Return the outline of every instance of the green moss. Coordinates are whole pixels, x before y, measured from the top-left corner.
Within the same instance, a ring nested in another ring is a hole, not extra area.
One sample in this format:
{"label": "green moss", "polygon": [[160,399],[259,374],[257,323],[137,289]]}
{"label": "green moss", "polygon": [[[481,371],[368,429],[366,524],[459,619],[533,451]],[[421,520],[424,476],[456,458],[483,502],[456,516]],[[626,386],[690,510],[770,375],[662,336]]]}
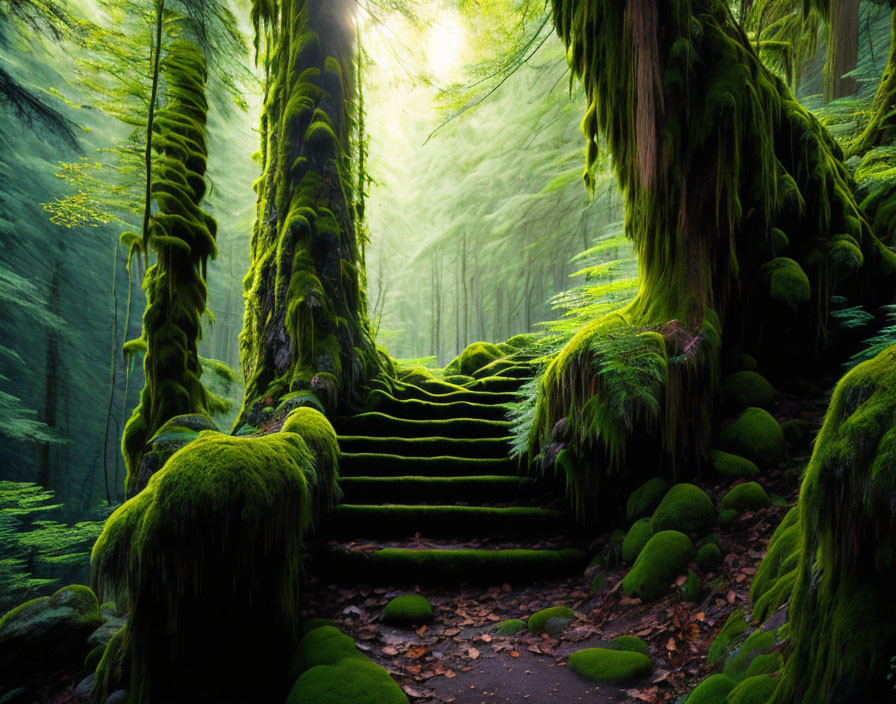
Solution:
{"label": "green moss", "polygon": [[649,656],[649,650],[647,644],[639,637],[631,635],[622,635],[611,640],[607,647],[611,649],[639,653],[645,656]]}
{"label": "green moss", "polygon": [[797,505],[789,511],[771,537],[768,551],[758,568],[751,587],[750,596],[753,607],[753,617],[762,623],[771,613],[789,600],[795,579],[799,559],[800,541],[800,509]]}
{"label": "green moss", "polygon": [[611,547],[621,546],[624,541],[626,534],[624,530],[617,528],[612,531],[610,535],[609,542]]}
{"label": "green moss", "polygon": [[534,344],[537,339],[537,336],[531,333],[527,333],[514,336],[508,339],[505,343],[517,349],[529,349]]}
{"label": "green moss", "polygon": [[[109,658],[110,667],[125,663],[131,674],[131,702],[180,698],[192,692],[219,693],[222,698],[258,699],[262,690],[276,691],[289,684],[283,681],[298,633],[298,593],[302,572],[302,550],[305,536],[326,504],[318,497],[335,495],[336,476],[317,473],[315,457],[299,434],[278,433],[256,438],[238,438],[207,431],[174,455],[139,494],[112,513],[92,552],[92,580],[101,595],[110,588],[118,605],[125,605],[129,614],[117,654]],[[104,671],[104,656],[97,681],[115,679]]]}
{"label": "green moss", "polygon": [[714,544],[710,543],[702,546],[697,550],[695,560],[700,568],[705,572],[713,570],[721,564],[723,557],[720,548]]}
{"label": "green moss", "polygon": [[781,653],[774,652],[767,654],[762,654],[755,657],[747,669],[746,674],[748,678],[763,675],[778,673],[783,667],[784,662]]}
{"label": "green moss", "polygon": [[765,676],[756,676],[745,680],[738,685],[728,696],[727,704],[769,704],[779,684],[779,680]]}
{"label": "green moss", "polygon": [[716,521],[716,512],[711,499],[703,490],[693,484],[681,483],[673,486],[664,497],[657,508],[653,516],[653,528],[655,532],[673,530],[700,535],[704,535],[712,530]]}
{"label": "green moss", "polygon": [[721,387],[726,401],[731,407],[741,410],[750,407],[767,407],[772,403],[775,393],[773,388],[766,379],[756,372],[748,371],[738,371],[726,378],[723,382]]}
{"label": "green moss", "polygon": [[95,672],[99,663],[101,660],[106,647],[105,645],[99,645],[90,650],[84,659],[84,669],[88,672]]}
{"label": "green moss", "polygon": [[326,625],[308,630],[298,645],[294,666],[300,673],[317,666],[333,664],[347,658],[362,656],[351,637],[343,633],[337,627]]}
{"label": "green moss", "polygon": [[748,408],[732,424],[721,433],[720,438],[723,447],[730,452],[748,458],[761,467],[774,466],[784,459],[785,451],[785,441],[780,425],[768,412],[758,408]]}
{"label": "green moss", "polygon": [[495,632],[501,635],[509,636],[514,635],[524,630],[527,630],[526,622],[520,619],[509,619],[497,624],[494,628]]}
{"label": "green moss", "polygon": [[719,526],[727,530],[732,530],[740,514],[735,508],[727,508],[719,512],[718,519]]}
{"label": "green moss", "polygon": [[726,658],[728,653],[738,638],[747,630],[747,623],[743,610],[736,610],[729,615],[710,647],[707,654],[707,660],[713,664],[721,664]]}
{"label": "green moss", "polygon": [[649,480],[636,489],[629,497],[626,504],[626,522],[630,524],[641,518],[651,516],[670,488],[667,481],[658,477]]}
{"label": "green moss", "polygon": [[764,631],[756,630],[726,660],[724,668],[724,674],[738,681],[746,679],[748,667],[757,656],[771,653],[777,644],[777,633],[773,630]]}
{"label": "green moss", "polygon": [[461,374],[470,376],[492,362],[505,356],[503,352],[494,344],[483,342],[475,342],[466,347],[459,356],[459,370]]}
{"label": "green moss", "polygon": [[648,676],[653,671],[653,664],[649,656],[636,652],[598,648],[591,648],[577,651],[571,654],[568,659],[568,666],[570,670],[584,679],[594,682],[622,684],[639,680]]}
{"label": "green moss", "polygon": [[793,419],[783,422],[781,425],[783,435],[788,445],[793,448],[801,449],[807,445],[811,434],[812,428],[810,422],[800,419]]}
{"label": "green moss", "polygon": [[758,477],[761,472],[755,463],[743,457],[719,450],[712,450],[708,456],[711,463],[716,474],[726,479],[732,480],[741,479],[754,479]]}
{"label": "green moss", "polygon": [[623,590],[630,596],[640,598],[645,601],[652,601],[668,593],[677,576],[684,572],[689,562],[693,559],[695,552],[693,544],[688,536],[676,531],[667,530],[656,533],[643,548],[632,568],[623,580]]}
{"label": "green moss", "polygon": [[739,357],[738,363],[741,370],[748,371],[758,371],[758,364],[756,359],[751,354],[742,353]]}
{"label": "green moss", "polygon": [[738,485],[731,489],[723,498],[720,503],[720,511],[732,509],[740,513],[746,511],[754,511],[770,506],[771,502],[767,494],[762,486],[755,482],[748,482]]}
{"label": "green moss", "polygon": [[429,602],[424,596],[417,594],[410,594],[393,598],[386,606],[383,617],[383,622],[390,625],[404,626],[421,625],[431,622],[433,618],[433,611]]}
{"label": "green moss", "polygon": [[320,618],[311,618],[302,623],[301,631],[303,636],[313,630],[326,626],[332,626],[338,628],[339,624],[332,619]]}
{"label": "green moss", "polygon": [[681,587],[679,591],[682,600],[686,602],[695,602],[698,598],[701,585],[701,581],[698,575],[693,570],[689,569],[688,572],[687,579]]}
{"label": "green moss", "polygon": [[533,613],[529,618],[527,624],[528,630],[533,634],[538,635],[544,632],[548,621],[552,619],[558,619],[563,621],[570,622],[576,619],[575,613],[566,606],[557,605]]}
{"label": "green moss", "polygon": [[714,674],[702,681],[691,693],[685,701],[685,704],[726,704],[727,700],[727,695],[737,686],[737,682],[722,674]]}
{"label": "green moss", "polygon": [[784,257],[779,257],[760,267],[760,274],[768,282],[770,297],[775,301],[783,304],[795,310],[811,300],[811,285],[805,272],[795,260]]}
{"label": "green moss", "polygon": [[633,524],[622,543],[622,557],[624,561],[630,564],[634,563],[638,555],[654,533],[652,525],[652,519],[648,518],[641,518]]}

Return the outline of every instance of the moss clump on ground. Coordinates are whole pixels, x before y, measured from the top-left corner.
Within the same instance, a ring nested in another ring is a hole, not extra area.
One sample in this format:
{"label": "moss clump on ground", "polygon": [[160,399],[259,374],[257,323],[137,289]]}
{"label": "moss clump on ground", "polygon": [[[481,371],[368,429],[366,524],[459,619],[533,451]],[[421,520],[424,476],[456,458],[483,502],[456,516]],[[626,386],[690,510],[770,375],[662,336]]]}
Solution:
{"label": "moss clump on ground", "polygon": [[600,648],[589,648],[572,653],[568,659],[568,666],[571,671],[583,678],[593,682],[622,684],[635,681],[649,676],[653,669],[652,659],[644,654],[630,651]]}
{"label": "moss clump on ground", "polygon": [[739,609],[731,613],[708,650],[707,659],[711,664],[721,664],[736,641],[747,630],[747,624],[744,611]]}
{"label": "moss clump on ground", "polygon": [[711,571],[721,564],[723,557],[720,549],[716,544],[709,543],[700,547],[697,551],[695,560],[702,571]]}
{"label": "moss clump on ground", "polygon": [[753,617],[760,622],[764,621],[771,613],[789,600],[793,590],[800,556],[800,513],[799,506],[795,506],[787,514],[771,537],[768,551],[758,568],[751,587],[750,597],[753,608]]}
{"label": "moss clump on ground", "polygon": [[801,449],[807,445],[811,436],[812,428],[811,424],[807,421],[802,419],[792,419],[781,423],[782,432],[787,443],[792,448]]}
{"label": "moss clump on ground", "polygon": [[493,344],[484,342],[475,342],[466,347],[459,356],[458,360],[460,373],[464,375],[471,376],[482,368],[495,361],[505,356],[505,355],[499,347]]}
{"label": "moss clump on ground", "polygon": [[433,618],[432,606],[424,596],[417,594],[411,594],[396,597],[389,601],[385,608],[383,622],[390,625],[404,626],[421,625],[431,622]]}
{"label": "moss clump on ground", "polygon": [[758,477],[761,472],[755,463],[741,456],[718,450],[711,450],[708,456],[714,470],[718,475],[729,480],[744,479],[754,479]]}
{"label": "moss clump on ground", "polygon": [[624,561],[630,564],[634,563],[638,555],[649,540],[654,534],[653,524],[651,518],[641,518],[634,523],[626,535],[622,543],[622,557]]}
{"label": "moss clump on ground", "polygon": [[731,407],[739,410],[751,407],[767,407],[772,403],[775,393],[774,389],[764,377],[754,371],[738,371],[726,378],[723,382],[721,388],[727,404]]}
{"label": "moss clump on ground", "polygon": [[768,467],[776,465],[785,458],[785,441],[780,425],[767,411],[759,408],[748,408],[729,426],[721,433],[720,438],[723,448],[735,454],[748,458],[761,467]]}
{"label": "moss clump on ground", "polygon": [[652,601],[670,592],[672,584],[678,575],[684,572],[689,562],[694,558],[695,550],[692,541],[684,533],[668,530],[656,533],[643,548],[632,568],[623,580],[623,590],[630,596],[640,598],[645,601]]}
{"label": "moss clump on ground", "polygon": [[645,641],[638,637],[633,635],[622,635],[611,640],[607,647],[611,649],[639,653],[649,657],[649,650]]}
{"label": "moss clump on ground", "polygon": [[746,639],[740,647],[735,650],[725,662],[724,674],[738,681],[745,679],[750,665],[757,656],[769,654],[773,651],[778,641],[776,631],[772,630],[762,631],[757,629]]}
{"label": "moss clump on ground", "polygon": [[847,692],[854,701],[884,701],[893,696],[892,683],[886,681],[890,659],[896,651],[896,530],[896,514],[893,510],[893,497],[896,492],[896,345],[892,345],[872,359],[855,367],[838,382],[804,477],[800,497],[800,553],[792,599],[789,606],[790,648],[774,703],[781,704],[810,701],[820,704],[836,701],[838,693]]}
{"label": "moss clump on ground", "polygon": [[664,497],[657,508],[653,516],[653,529],[657,532],[662,531],[675,530],[686,533],[694,533],[699,536],[704,535],[712,530],[716,521],[716,511],[712,501],[705,491],[692,484],[682,483],[673,486]]}
{"label": "moss clump on ground", "polygon": [[726,704],[728,694],[736,687],[738,683],[723,674],[714,674],[702,681],[691,693],[684,704]]}
{"label": "moss clump on ground", "polygon": [[651,516],[670,488],[667,481],[658,477],[649,480],[636,489],[629,497],[626,504],[626,523],[632,523],[641,518]]}
{"label": "moss clump on ground", "polygon": [[763,675],[749,678],[740,683],[729,695],[727,700],[727,704],[769,704],[778,686],[780,680],[776,678],[772,678]]}
{"label": "moss clump on ground", "polygon": [[695,602],[699,594],[702,583],[698,575],[691,569],[689,569],[685,583],[680,587],[679,592],[682,601],[689,602]]}
{"label": "moss clump on ground", "polygon": [[286,704],[347,704],[407,704],[407,697],[384,669],[367,659],[356,647],[353,640],[334,627],[323,627],[309,631],[299,644],[296,665],[299,675],[286,700]]}
{"label": "moss clump on ground", "polygon": [[499,634],[509,636],[514,635],[528,628],[526,622],[520,619],[509,619],[498,624],[494,627],[494,631]]}
{"label": "moss clump on ground", "polygon": [[529,617],[527,625],[528,629],[532,634],[539,635],[545,632],[549,621],[555,619],[568,623],[576,619],[575,613],[567,607],[562,605],[557,605],[536,612]]}
{"label": "moss clump on ground", "polygon": [[755,482],[747,482],[736,486],[729,491],[722,499],[719,507],[720,511],[732,509],[740,513],[746,511],[753,511],[765,508],[771,505],[771,501],[763,487]]}
{"label": "moss clump on ground", "polygon": [[99,595],[111,589],[117,604],[127,607],[128,619],[116,653],[102,659],[97,682],[114,681],[113,666],[130,670],[129,701],[174,701],[187,697],[256,700],[279,695],[289,686],[285,678],[298,635],[298,600],[304,540],[316,521],[316,510],[327,504],[318,497],[336,495],[336,475],[325,472],[301,436],[290,431],[256,438],[233,437],[207,431],[177,453],[150,479],[146,489],[112,513],[92,552],[92,580]]}

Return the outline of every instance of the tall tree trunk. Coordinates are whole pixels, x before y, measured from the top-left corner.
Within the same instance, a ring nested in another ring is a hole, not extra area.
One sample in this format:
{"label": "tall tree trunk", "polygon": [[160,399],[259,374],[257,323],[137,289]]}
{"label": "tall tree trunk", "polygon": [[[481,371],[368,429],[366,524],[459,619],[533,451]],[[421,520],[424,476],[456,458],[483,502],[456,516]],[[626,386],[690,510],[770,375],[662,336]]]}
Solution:
{"label": "tall tree trunk", "polygon": [[852,95],[856,92],[856,78],[846,75],[856,69],[858,56],[859,28],[859,10],[860,0],[831,0],[827,54],[825,69],[825,97],[826,101]]}
{"label": "tall tree trunk", "polygon": [[[58,331],[51,325],[47,334],[44,377],[44,404],[40,420],[50,428],[57,428],[57,413],[59,389],[60,361]],[[53,470],[53,454],[52,443],[45,443],[40,444],[38,463],[37,483],[47,489],[58,490],[58,483]],[[51,313],[58,316],[60,312],[60,264],[56,260],[51,276],[46,309]]]}

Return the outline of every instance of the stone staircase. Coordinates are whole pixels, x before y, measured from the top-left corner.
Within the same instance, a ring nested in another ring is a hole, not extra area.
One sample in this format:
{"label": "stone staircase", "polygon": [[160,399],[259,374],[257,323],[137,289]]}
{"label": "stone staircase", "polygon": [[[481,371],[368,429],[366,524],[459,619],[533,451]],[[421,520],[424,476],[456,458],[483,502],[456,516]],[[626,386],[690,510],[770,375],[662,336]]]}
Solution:
{"label": "stone staircase", "polygon": [[516,460],[509,456],[511,425],[506,419],[508,408],[531,373],[529,363],[519,362],[486,370],[460,390],[437,394],[409,383],[397,394],[383,387],[370,390],[365,411],[336,423],[342,455],[340,469],[343,502],[324,520],[319,532],[329,543],[315,559],[320,576],[333,582],[375,584],[532,581],[582,569],[587,558],[576,541],[576,528],[549,485],[519,474]]}

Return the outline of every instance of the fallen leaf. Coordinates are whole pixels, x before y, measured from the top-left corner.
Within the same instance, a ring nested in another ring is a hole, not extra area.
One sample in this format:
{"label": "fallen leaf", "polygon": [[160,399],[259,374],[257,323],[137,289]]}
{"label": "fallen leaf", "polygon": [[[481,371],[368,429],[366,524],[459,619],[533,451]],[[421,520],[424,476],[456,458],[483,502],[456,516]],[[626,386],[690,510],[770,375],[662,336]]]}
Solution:
{"label": "fallen leaf", "polygon": [[468,650],[468,654],[470,658],[475,660],[479,657],[480,653],[480,652],[477,648],[473,647],[472,647]]}
{"label": "fallen leaf", "polygon": [[517,651],[515,650],[510,652],[510,656],[514,658],[516,658],[520,657],[520,653]]}

